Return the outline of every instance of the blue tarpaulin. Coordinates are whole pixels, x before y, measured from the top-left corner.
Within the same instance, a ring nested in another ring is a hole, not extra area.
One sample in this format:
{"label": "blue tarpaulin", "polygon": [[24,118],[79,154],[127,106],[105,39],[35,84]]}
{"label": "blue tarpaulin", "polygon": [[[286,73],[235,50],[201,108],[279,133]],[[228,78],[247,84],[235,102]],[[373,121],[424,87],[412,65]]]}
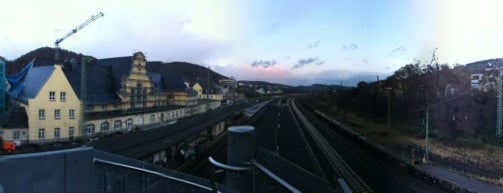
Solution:
{"label": "blue tarpaulin", "polygon": [[18,73],[7,77],[7,80],[11,86],[9,90],[9,92],[19,89],[18,86],[22,86],[20,84],[25,76],[26,74],[29,70],[33,66],[35,59],[34,59],[29,63]]}

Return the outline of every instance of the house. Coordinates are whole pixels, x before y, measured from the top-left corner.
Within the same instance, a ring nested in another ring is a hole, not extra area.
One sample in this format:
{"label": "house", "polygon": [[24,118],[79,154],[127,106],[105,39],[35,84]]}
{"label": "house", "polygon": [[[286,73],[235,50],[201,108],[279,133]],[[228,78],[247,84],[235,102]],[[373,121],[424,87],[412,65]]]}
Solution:
{"label": "house", "polygon": [[[24,108],[27,116],[27,140],[35,140],[39,142],[50,142],[54,140],[67,139],[76,135],[77,129],[79,125],[81,105],[80,101],[71,84],[66,78],[65,73],[61,65],[47,65],[47,60],[38,60],[34,59],[17,75],[9,77],[8,79],[11,86],[8,92],[11,98],[15,100],[16,104]],[[2,129],[6,126],[2,124]]]}
{"label": "house", "polygon": [[25,108],[20,106],[10,107],[9,111],[3,113],[0,117],[1,118],[0,123],[2,128],[0,130],[0,137],[6,141],[10,141],[14,142],[18,146],[26,144],[28,141],[28,119]]}
{"label": "house", "polygon": [[189,88],[181,76],[164,75],[148,71],[146,67],[146,59],[142,52],[137,52],[132,56],[84,61],[80,64],[75,61],[61,63],[49,60],[35,59],[16,75],[8,77],[10,87],[8,94],[14,102],[25,110],[27,117],[27,138],[29,143],[43,143],[57,141],[72,140],[77,137],[89,137],[95,135],[120,131],[127,131],[133,128],[144,128],[162,125],[174,120],[195,114],[205,112],[210,109],[219,107],[219,103],[203,101],[198,102],[197,92]]}
{"label": "house", "polygon": [[496,84],[498,75],[498,69],[503,66],[502,59],[492,59],[488,60],[480,61],[472,63],[466,65],[470,72],[471,86],[472,89],[478,89],[484,91],[488,91],[496,88]]}
{"label": "house", "polygon": [[223,95],[219,86],[211,82],[205,82],[207,83],[201,82],[195,82],[190,85],[192,85],[191,88],[197,92],[198,96],[199,99],[203,99],[212,100],[222,101],[223,99]]}

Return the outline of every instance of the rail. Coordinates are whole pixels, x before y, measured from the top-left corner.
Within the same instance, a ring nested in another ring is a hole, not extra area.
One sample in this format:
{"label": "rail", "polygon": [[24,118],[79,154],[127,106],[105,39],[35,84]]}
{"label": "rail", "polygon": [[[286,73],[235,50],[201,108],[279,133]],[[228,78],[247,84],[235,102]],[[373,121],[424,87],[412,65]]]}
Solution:
{"label": "rail", "polygon": [[269,170],[264,166],[255,160],[251,160],[251,163],[256,167],[262,171],[270,177],[276,181],[284,187],[288,189],[290,191],[294,193],[300,193],[301,191],[292,186],[281,178],[279,177]]}
{"label": "rail", "polygon": [[317,130],[305,116],[304,116],[295,103],[294,98],[291,102],[291,106],[297,115],[297,117],[303,124],[308,133],[311,135],[320,148],[322,152],[328,160],[332,168],[336,171],[337,175],[346,181],[352,191],[357,192],[374,192],[364,180],[357,174],[355,172],[344,160],[335,150],[321,134]]}

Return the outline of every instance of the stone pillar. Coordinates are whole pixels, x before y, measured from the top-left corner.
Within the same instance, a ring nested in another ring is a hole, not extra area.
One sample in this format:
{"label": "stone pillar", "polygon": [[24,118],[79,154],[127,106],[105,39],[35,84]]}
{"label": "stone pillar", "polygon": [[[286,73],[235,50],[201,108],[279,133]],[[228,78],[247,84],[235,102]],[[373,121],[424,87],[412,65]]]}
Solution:
{"label": "stone pillar", "polygon": [[[234,126],[228,128],[227,141],[228,142],[227,149],[227,164],[233,166],[249,166],[249,161],[255,157],[256,146],[255,135],[253,126]],[[229,190],[233,190],[238,192],[251,193],[253,188],[252,187],[252,175],[251,171],[237,173],[235,172],[228,172],[226,179],[226,185]]]}

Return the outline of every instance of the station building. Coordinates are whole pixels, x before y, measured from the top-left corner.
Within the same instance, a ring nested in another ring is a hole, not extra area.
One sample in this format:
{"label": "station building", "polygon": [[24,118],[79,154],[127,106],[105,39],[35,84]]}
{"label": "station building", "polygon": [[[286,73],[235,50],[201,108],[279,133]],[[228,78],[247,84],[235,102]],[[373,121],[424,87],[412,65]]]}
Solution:
{"label": "station building", "polygon": [[[193,89],[180,75],[165,75],[147,70],[147,61],[143,53],[137,52],[133,56],[103,59],[94,59],[84,60],[80,63],[72,61],[61,64],[54,61],[35,58],[18,73],[7,78],[10,86],[7,93],[14,106],[2,116],[0,135],[4,140],[14,141],[20,145],[28,143],[44,143],[58,141],[70,141],[83,136],[88,137],[117,132],[126,132],[135,129],[146,129],[166,125],[182,118],[217,108],[221,105],[221,96],[216,95],[211,98],[200,96],[204,94]],[[14,125],[13,119],[18,120]]]}

